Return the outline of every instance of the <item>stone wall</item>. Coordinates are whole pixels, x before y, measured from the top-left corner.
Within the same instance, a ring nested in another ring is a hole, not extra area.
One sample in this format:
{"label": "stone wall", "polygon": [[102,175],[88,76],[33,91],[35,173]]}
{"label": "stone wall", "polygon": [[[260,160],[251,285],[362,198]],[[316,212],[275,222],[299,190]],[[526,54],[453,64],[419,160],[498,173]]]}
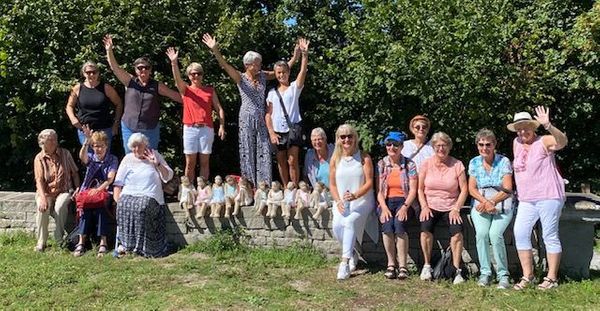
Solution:
{"label": "stone wall", "polygon": [[[171,243],[181,246],[209,237],[220,229],[237,226],[242,226],[251,244],[259,246],[285,247],[299,241],[311,244],[330,256],[340,256],[340,247],[333,237],[331,226],[331,212],[324,213],[321,219],[312,219],[312,210],[306,210],[300,220],[285,221],[282,217],[278,216],[272,219],[255,215],[253,207],[243,207],[241,214],[229,219],[205,217],[199,220],[187,220],[184,211],[175,203],[168,203],[167,224],[168,239]],[[561,263],[561,273],[573,279],[589,278],[589,267],[593,254],[595,224],[600,222],[600,198],[587,194],[569,194],[567,204],[561,217],[560,230],[563,247],[563,259]],[[35,232],[35,217],[36,211],[33,193],[0,192],[0,234],[19,230]],[[461,212],[464,224],[465,249],[463,259],[471,273],[477,273],[477,256],[475,244],[475,233],[469,215],[469,208],[464,208]],[[385,265],[386,261],[382,243],[375,244],[365,233],[362,246],[358,247],[362,258],[368,262]],[[409,226],[410,247],[409,252],[411,263],[418,265],[422,264],[422,257],[419,244],[419,225],[414,219]],[[505,233],[505,241],[507,246],[509,266],[512,275],[516,276],[520,275],[519,263],[515,247],[511,224]],[[435,232],[433,262],[439,255],[439,246],[447,247],[449,238],[447,230],[439,227]],[[532,239],[537,252],[543,255],[543,244],[538,241],[539,230],[536,230]],[[72,229],[74,216],[72,208],[69,225]]]}

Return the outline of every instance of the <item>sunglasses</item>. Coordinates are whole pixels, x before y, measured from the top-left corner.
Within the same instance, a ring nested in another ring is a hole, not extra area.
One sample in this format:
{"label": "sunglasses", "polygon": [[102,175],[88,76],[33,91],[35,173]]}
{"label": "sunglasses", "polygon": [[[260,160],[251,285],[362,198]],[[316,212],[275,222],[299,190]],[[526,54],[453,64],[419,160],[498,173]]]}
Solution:
{"label": "sunglasses", "polygon": [[398,148],[402,145],[403,145],[402,143],[395,141],[391,142],[390,140],[390,142],[386,142],[385,145],[387,147],[391,147],[393,146],[394,148]]}
{"label": "sunglasses", "polygon": [[477,145],[480,147],[491,147],[492,145],[492,143],[478,143]]}
{"label": "sunglasses", "polygon": [[97,71],[84,71],[84,73],[88,75],[92,75],[97,73]]}
{"label": "sunglasses", "polygon": [[341,135],[339,136],[341,140],[348,139],[352,139],[353,137],[353,135],[351,134],[347,134],[349,135]]}
{"label": "sunglasses", "polygon": [[146,70],[150,70],[150,66],[138,66],[135,68],[139,71]]}
{"label": "sunglasses", "polygon": [[204,74],[200,72],[190,72],[189,75],[194,76],[201,76]]}
{"label": "sunglasses", "polygon": [[427,126],[421,125],[417,125],[413,127],[417,130],[427,130],[428,128]]}

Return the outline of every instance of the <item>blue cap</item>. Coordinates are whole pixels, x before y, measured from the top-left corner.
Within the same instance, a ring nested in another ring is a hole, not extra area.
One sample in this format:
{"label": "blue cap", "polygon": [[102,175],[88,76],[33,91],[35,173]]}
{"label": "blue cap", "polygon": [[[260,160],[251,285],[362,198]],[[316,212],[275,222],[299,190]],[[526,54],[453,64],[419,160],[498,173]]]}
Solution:
{"label": "blue cap", "polygon": [[401,143],[403,143],[405,140],[407,136],[406,135],[404,132],[394,131],[392,131],[388,133],[382,143],[383,144],[388,141],[395,141]]}

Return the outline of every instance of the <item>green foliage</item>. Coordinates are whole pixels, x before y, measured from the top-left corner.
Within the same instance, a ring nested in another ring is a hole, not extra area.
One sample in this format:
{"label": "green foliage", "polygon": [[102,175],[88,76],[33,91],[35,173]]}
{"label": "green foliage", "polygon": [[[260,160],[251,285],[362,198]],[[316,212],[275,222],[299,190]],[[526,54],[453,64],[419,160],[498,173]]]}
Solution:
{"label": "green foliage", "polygon": [[[600,5],[597,1],[529,0],[458,1],[362,0],[190,1],[161,0],[148,2],[122,1],[44,0],[9,0],[0,10],[0,104],[4,113],[0,128],[0,161],[6,165],[0,172],[0,189],[32,189],[31,162],[37,150],[35,134],[44,128],[56,128],[63,146],[74,152],[78,149],[75,132],[63,112],[68,92],[77,79],[80,65],[88,59],[100,62],[104,78],[122,93],[124,89],[107,69],[101,39],[105,33],[114,34],[117,60],[129,71],[134,58],[144,55],[151,57],[157,79],[173,86],[165,50],[169,45],[181,49],[182,66],[197,60],[206,68],[206,83],[215,85],[226,113],[227,141],[215,141],[211,167],[212,173],[227,174],[238,170],[237,123],[239,95],[236,87],[220,68],[200,39],[203,32],[216,34],[226,58],[238,69],[242,69],[241,57],[248,49],[260,52],[267,68],[277,60],[289,57],[295,37],[306,36],[311,40],[310,66],[301,106],[307,127],[321,126],[330,134],[344,121],[356,124],[362,139],[363,148],[379,156],[375,145],[390,128],[406,130],[408,121],[416,113],[426,113],[433,121],[434,131],[446,131],[456,142],[452,154],[465,162],[477,153],[471,141],[480,127],[492,128],[500,139],[499,151],[510,156],[514,134],[505,129],[514,112],[524,110],[532,112],[534,106],[542,104],[550,107],[553,124],[567,132],[570,146],[558,153],[561,170],[575,188],[582,182],[592,182],[592,189],[598,189],[599,151],[591,147],[599,140],[598,105],[600,86]],[[181,108],[177,103],[165,102],[161,114],[161,151],[179,172],[183,167],[181,144]]]}
{"label": "green foliage", "polygon": [[218,231],[207,239],[201,240],[190,245],[185,248],[184,252],[197,252],[206,253],[214,256],[227,257],[238,255],[241,253],[248,251],[247,237],[242,227],[236,227],[220,230]]}

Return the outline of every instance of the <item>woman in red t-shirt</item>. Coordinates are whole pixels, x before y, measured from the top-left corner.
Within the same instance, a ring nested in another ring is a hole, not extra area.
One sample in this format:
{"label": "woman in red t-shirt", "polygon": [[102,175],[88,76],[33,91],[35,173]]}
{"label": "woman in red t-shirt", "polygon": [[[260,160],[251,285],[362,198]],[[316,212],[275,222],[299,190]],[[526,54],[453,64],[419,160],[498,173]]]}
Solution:
{"label": "woman in red t-shirt", "polygon": [[173,75],[178,89],[183,99],[183,136],[184,152],[186,160],[185,174],[191,182],[195,179],[195,170],[197,158],[200,158],[200,175],[208,181],[209,175],[209,158],[212,151],[212,144],[214,140],[214,133],[212,115],[213,108],[219,115],[219,123],[218,135],[222,141],[225,137],[225,132],[224,128],[225,116],[224,111],[220,104],[218,97],[213,87],[202,85],[203,73],[202,66],[198,63],[194,62],[187,66],[186,73],[191,83],[188,85],[182,80],[178,64],[178,51],[171,47],[165,52],[171,61]]}

